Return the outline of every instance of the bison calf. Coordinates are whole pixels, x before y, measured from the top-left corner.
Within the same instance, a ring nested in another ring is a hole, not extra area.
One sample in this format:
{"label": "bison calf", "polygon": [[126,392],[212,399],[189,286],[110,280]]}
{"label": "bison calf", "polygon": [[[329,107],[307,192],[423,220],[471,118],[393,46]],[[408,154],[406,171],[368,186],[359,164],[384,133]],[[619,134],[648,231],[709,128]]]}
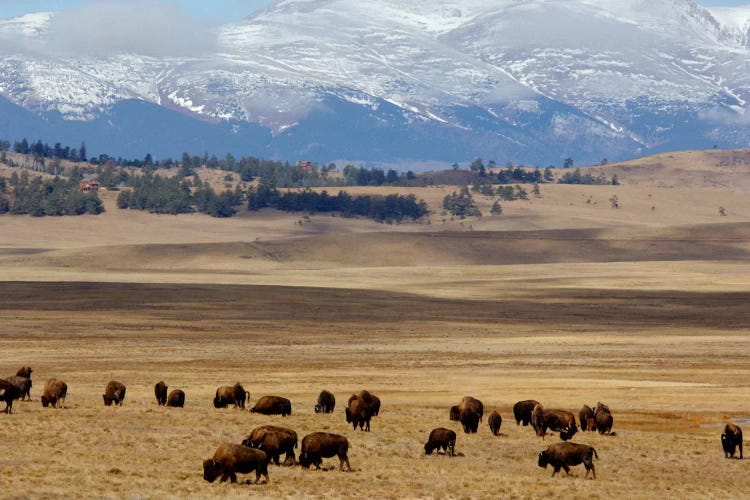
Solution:
{"label": "bison calf", "polygon": [[51,406],[56,409],[59,402],[60,408],[64,407],[64,403],[67,393],[67,384],[64,382],[55,378],[52,378],[46,383],[43,394],[41,398],[41,402],[44,408]]}
{"label": "bison calf", "polygon": [[502,418],[497,411],[494,411],[489,415],[488,420],[489,428],[494,436],[498,436],[500,433],[500,429],[502,422]]}
{"label": "bison calf", "polygon": [[159,382],[154,385],[154,389],[155,395],[158,405],[163,406],[167,404],[167,396],[168,386],[162,381]]}
{"label": "bison calf", "polygon": [[265,415],[279,415],[284,416],[291,415],[292,409],[290,400],[282,397],[274,396],[262,396],[256,403],[250,412],[255,413],[259,413]]}
{"label": "bison calf", "polygon": [[346,437],[336,434],[320,432],[316,432],[307,435],[302,439],[301,452],[299,458],[300,465],[306,468],[313,464],[319,470],[322,462],[322,458],[330,458],[334,456],[338,456],[340,463],[340,470],[343,470],[344,462],[350,472],[351,468],[347,455],[349,443]]}
{"label": "bison calf", "polygon": [[430,434],[427,442],[424,447],[426,455],[431,455],[433,451],[443,449],[448,456],[454,456],[455,452],[456,435],[455,431],[444,428],[435,428]]}
{"label": "bison calf", "polygon": [[126,388],[124,384],[116,381],[110,381],[107,385],[105,389],[105,393],[103,394],[103,398],[105,406],[117,405],[122,406],[123,404],[126,392]]}
{"label": "bison calf", "polygon": [[333,413],[335,406],[335,396],[330,392],[326,390],[322,390],[318,397],[317,402],[314,409],[316,413]]}
{"label": "bison calf", "polygon": [[570,474],[570,467],[583,463],[586,469],[585,479],[591,473],[596,480],[595,468],[593,462],[593,457],[599,458],[594,448],[590,446],[568,442],[564,442],[549,446],[546,450],[539,453],[538,464],[540,468],[545,468],[550,464],[553,468],[552,478],[559,472],[561,468],[565,470],[566,474]]}
{"label": "bison calf", "polygon": [[263,475],[269,482],[268,471],[268,460],[267,456],[263,451],[242,445],[224,443],[218,447],[212,459],[208,459],[203,462],[204,474],[204,479],[212,484],[217,477],[221,476],[221,482],[225,482],[228,478],[234,484],[237,480],[237,473],[247,474],[255,470],[256,474],[256,485]]}
{"label": "bison calf", "polygon": [[184,407],[185,399],[185,392],[179,389],[174,389],[176,390],[171,391],[168,396],[166,402],[166,407],[177,407],[181,408]]}
{"label": "bison calf", "polygon": [[725,427],[724,433],[721,436],[722,447],[725,454],[725,458],[734,458],[736,449],[739,446],[739,459],[743,459],[743,440],[741,428],[729,422]]}

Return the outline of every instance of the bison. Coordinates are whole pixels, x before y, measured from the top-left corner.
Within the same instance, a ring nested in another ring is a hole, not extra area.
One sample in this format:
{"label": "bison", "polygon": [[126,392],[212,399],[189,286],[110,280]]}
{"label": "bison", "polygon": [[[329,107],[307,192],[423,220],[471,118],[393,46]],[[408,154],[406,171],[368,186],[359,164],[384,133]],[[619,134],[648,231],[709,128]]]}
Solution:
{"label": "bison", "polygon": [[57,408],[58,402],[61,409],[64,405],[64,403],[67,393],[67,384],[59,379],[54,378],[47,380],[41,400],[42,406],[46,408],[51,405],[53,408]]}
{"label": "bison", "polygon": [[5,402],[6,406],[3,412],[8,414],[12,413],[12,409],[13,401],[21,397],[21,391],[18,386],[6,380],[0,380],[0,400]]}
{"label": "bison", "polygon": [[721,442],[725,454],[725,458],[734,458],[736,449],[739,446],[739,459],[743,459],[743,441],[741,428],[729,422],[725,427],[724,432],[721,436]]}
{"label": "bison", "polygon": [[579,418],[580,426],[582,431],[595,431],[595,425],[592,425],[592,419],[594,419],[594,410],[589,406],[584,404],[582,408],[579,412]]}
{"label": "bison", "polygon": [[611,434],[611,430],[613,425],[613,418],[608,406],[598,402],[596,409],[594,411],[594,421],[597,431],[601,434]]}
{"label": "bison", "polygon": [[185,392],[179,389],[175,389],[169,393],[166,403],[166,407],[178,407],[180,408],[184,407],[185,399]]}
{"label": "bison", "polygon": [[548,429],[554,432],[560,432],[560,438],[565,441],[572,438],[578,430],[574,415],[569,412],[561,410],[555,410],[545,411],[541,405],[537,405],[532,412],[532,424],[538,436],[544,438]]}
{"label": "bison", "polygon": [[476,433],[477,431],[479,422],[481,422],[483,414],[483,404],[480,400],[467,396],[462,399],[460,404],[451,407],[449,414],[450,420],[456,421],[460,421],[465,433]]}
{"label": "bison", "polygon": [[307,435],[302,439],[301,452],[299,458],[299,464],[306,468],[314,464],[319,471],[322,462],[322,458],[330,458],[334,456],[339,456],[341,471],[345,462],[348,470],[352,471],[347,454],[349,445],[347,438],[336,434],[320,432],[316,432]]}
{"label": "bison", "polygon": [[539,453],[538,462],[539,467],[546,469],[547,465],[551,465],[554,469],[552,474],[552,478],[559,472],[561,468],[565,470],[566,474],[570,474],[569,466],[575,466],[583,463],[586,469],[586,473],[585,478],[588,478],[589,473],[592,473],[594,479],[596,479],[595,468],[593,462],[593,457],[600,458],[593,447],[586,445],[568,442],[563,442],[549,446],[546,450]]}
{"label": "bison", "polygon": [[292,409],[290,400],[282,397],[274,396],[262,396],[256,403],[250,412],[255,413],[259,413],[265,415],[281,415],[284,417],[287,415],[291,415]]}
{"label": "bison", "polygon": [[[268,425],[256,428],[252,430],[250,435],[241,443],[244,445],[261,449],[269,455],[269,460],[273,459],[274,463],[279,466],[279,455],[286,452],[285,463],[295,460],[295,454],[294,449],[297,448],[298,442],[297,434],[294,430],[282,427]],[[275,435],[277,439],[265,438],[270,435]]]}
{"label": "bison", "polygon": [[369,432],[370,430],[370,421],[373,414],[373,408],[363,400],[358,398],[350,399],[350,402],[348,406],[345,410],[346,420],[347,423],[352,423],[354,431],[359,426],[361,430]]}
{"label": "bison", "polygon": [[33,371],[31,367],[25,366],[23,367],[22,367],[17,371],[16,376],[18,376],[27,378],[31,378],[32,373]]}
{"label": "bison", "polygon": [[25,400],[31,401],[30,392],[32,385],[31,379],[26,377],[16,375],[7,378],[7,380],[15,385],[19,388],[21,394],[20,399],[21,401]]}
{"label": "bison", "polygon": [[154,387],[155,396],[157,401],[157,405],[164,406],[167,404],[167,400],[168,396],[167,395],[168,387],[163,381],[159,381],[161,382],[156,383]]}
{"label": "bison", "polygon": [[246,401],[249,397],[249,393],[245,390],[239,382],[232,386],[225,386],[219,387],[216,391],[213,403],[215,408],[225,408],[232,404],[234,405],[234,408],[239,408],[244,409]]}
{"label": "bison", "polygon": [[112,406],[113,404],[121,406],[123,405],[124,400],[126,392],[126,386],[119,382],[115,381],[110,381],[107,385],[104,392],[103,397],[104,402],[105,406]]}
{"label": "bison", "polygon": [[442,448],[448,456],[454,456],[455,452],[456,434],[453,430],[442,428],[433,429],[430,434],[427,442],[424,447],[426,455],[431,455],[435,449],[439,451]]}
{"label": "bison", "polygon": [[500,433],[500,429],[502,422],[502,416],[496,411],[494,411],[489,415],[488,420],[489,428],[494,436],[498,436]]}
{"label": "bison", "polygon": [[349,399],[346,405],[350,405],[353,400],[357,399],[361,400],[367,404],[371,409],[371,416],[377,416],[379,413],[381,402],[379,398],[366,390],[362,390],[357,394],[352,394]]}
{"label": "bison", "polygon": [[211,459],[208,459],[203,462],[204,474],[204,479],[210,483],[213,483],[217,477],[221,476],[221,482],[225,482],[228,478],[234,484],[237,480],[237,473],[247,474],[255,470],[256,476],[255,484],[259,482],[263,475],[266,480],[266,484],[269,480],[268,473],[268,456],[261,450],[252,448],[242,445],[228,443],[224,443],[219,446]]}
{"label": "bison", "polygon": [[514,406],[513,409],[514,416],[518,426],[523,422],[523,426],[528,426],[532,421],[532,412],[535,406],[541,404],[537,401],[533,400],[526,400],[517,402]]}
{"label": "bison", "polygon": [[318,397],[317,402],[314,409],[316,413],[333,413],[335,406],[335,396],[330,392],[326,390],[322,390]]}

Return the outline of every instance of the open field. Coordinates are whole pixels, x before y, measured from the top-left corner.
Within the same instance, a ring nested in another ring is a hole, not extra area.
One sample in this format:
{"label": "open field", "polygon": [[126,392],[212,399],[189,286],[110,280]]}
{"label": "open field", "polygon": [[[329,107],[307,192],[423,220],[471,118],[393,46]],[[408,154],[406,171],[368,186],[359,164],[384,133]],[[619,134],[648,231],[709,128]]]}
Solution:
{"label": "open field", "polygon": [[[222,221],[201,215],[163,216],[114,209],[115,192],[102,195],[108,211],[100,216],[58,218],[0,217],[0,376],[27,364],[34,368],[33,403],[17,402],[12,415],[4,415],[1,486],[6,497],[225,497],[524,498],[736,498],[750,495],[750,460],[725,460],[719,438],[724,422],[750,423],[750,202],[744,180],[730,180],[731,188],[696,180],[721,160],[709,151],[686,163],[684,185],[667,188],[671,164],[647,179],[645,166],[617,171],[624,186],[542,186],[542,198],[504,204],[504,215],[455,221],[438,213],[441,199],[455,186],[420,188],[347,188],[351,193],[415,192],[435,211],[428,223],[389,225],[363,220],[262,211]],[[200,465],[222,441],[240,442],[254,426],[268,423],[290,426],[300,434],[323,430],[348,436],[353,473],[337,472],[338,460],[325,460],[326,472],[271,466],[268,486],[207,484]],[[530,428],[516,426],[510,409],[515,401],[531,398],[577,414],[583,404],[607,403],[613,409],[615,437],[578,433],[573,441],[594,445],[598,452],[597,481],[583,481],[584,468],[574,467],[572,477],[555,477],[536,466],[537,453],[559,438],[537,439]],[[423,445],[433,427],[461,428],[448,419],[448,408],[467,394],[483,400],[486,415],[497,407],[503,418],[502,437],[492,438],[484,420],[477,435],[458,434],[458,457],[424,456]],[[215,387],[241,381],[254,399],[271,394],[291,398],[294,414],[283,419],[211,407]],[[371,433],[353,432],[344,421],[343,408],[350,393],[367,387],[384,401]],[[44,382],[53,375],[69,383],[66,409],[43,409],[38,401]],[[185,409],[157,408],[152,385],[161,379],[188,394]],[[101,397],[105,384],[115,378],[129,387],[123,408],[104,408]],[[333,415],[316,415],[312,409],[322,388],[335,392],[338,407]],[[616,193],[622,208],[612,209],[607,200]],[[486,214],[491,200],[477,197]]]}

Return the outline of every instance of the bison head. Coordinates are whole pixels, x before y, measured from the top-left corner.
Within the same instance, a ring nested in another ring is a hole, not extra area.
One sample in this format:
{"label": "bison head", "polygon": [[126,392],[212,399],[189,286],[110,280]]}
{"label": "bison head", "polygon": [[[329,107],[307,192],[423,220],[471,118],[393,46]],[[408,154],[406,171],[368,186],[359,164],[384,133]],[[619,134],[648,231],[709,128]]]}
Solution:
{"label": "bison head", "polygon": [[426,456],[427,455],[431,455],[435,448],[432,441],[428,441],[424,447]]}
{"label": "bison head", "polygon": [[314,406],[315,413],[321,413],[322,411],[322,406],[319,404],[318,404]]}
{"label": "bison head", "polygon": [[219,465],[213,459],[208,459],[203,462],[204,473],[203,478],[210,483],[213,483],[220,474],[220,469]]}
{"label": "bison head", "polygon": [[[48,407],[50,402],[46,396],[42,396],[41,398],[41,402],[44,408],[46,408]],[[723,440],[723,435],[722,437],[722,442]]]}
{"label": "bison head", "polygon": [[549,455],[547,451],[543,451],[539,453],[538,460],[538,466],[542,468],[546,468],[549,462]]}
{"label": "bison head", "polygon": [[312,464],[312,461],[307,452],[302,452],[299,457],[299,464],[304,467],[307,468]]}
{"label": "bison head", "polygon": [[115,398],[114,397],[103,394],[103,398],[105,406],[111,406]]}
{"label": "bison head", "polygon": [[459,408],[459,406],[452,406],[450,409],[450,414],[449,412],[450,420],[453,421],[458,421],[460,417]]}
{"label": "bison head", "polygon": [[725,453],[730,454],[734,454],[736,449],[736,445],[734,437],[734,433],[726,432],[721,435],[721,439],[722,447]]}
{"label": "bison head", "polygon": [[569,426],[564,430],[560,432],[560,436],[563,441],[566,441],[570,439],[576,434],[578,430],[577,426],[573,425]]}
{"label": "bison head", "polygon": [[345,412],[346,420],[347,423],[351,423],[352,421],[352,416],[350,411],[349,408],[345,408]]}

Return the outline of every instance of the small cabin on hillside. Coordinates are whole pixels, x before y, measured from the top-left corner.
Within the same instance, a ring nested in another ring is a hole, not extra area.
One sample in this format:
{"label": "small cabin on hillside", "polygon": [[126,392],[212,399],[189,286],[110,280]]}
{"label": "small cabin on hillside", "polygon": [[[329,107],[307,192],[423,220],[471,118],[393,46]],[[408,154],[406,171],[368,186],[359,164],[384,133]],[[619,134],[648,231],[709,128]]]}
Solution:
{"label": "small cabin on hillside", "polygon": [[87,176],[79,182],[79,187],[82,192],[98,192],[100,188],[100,184],[96,177],[91,177]]}

